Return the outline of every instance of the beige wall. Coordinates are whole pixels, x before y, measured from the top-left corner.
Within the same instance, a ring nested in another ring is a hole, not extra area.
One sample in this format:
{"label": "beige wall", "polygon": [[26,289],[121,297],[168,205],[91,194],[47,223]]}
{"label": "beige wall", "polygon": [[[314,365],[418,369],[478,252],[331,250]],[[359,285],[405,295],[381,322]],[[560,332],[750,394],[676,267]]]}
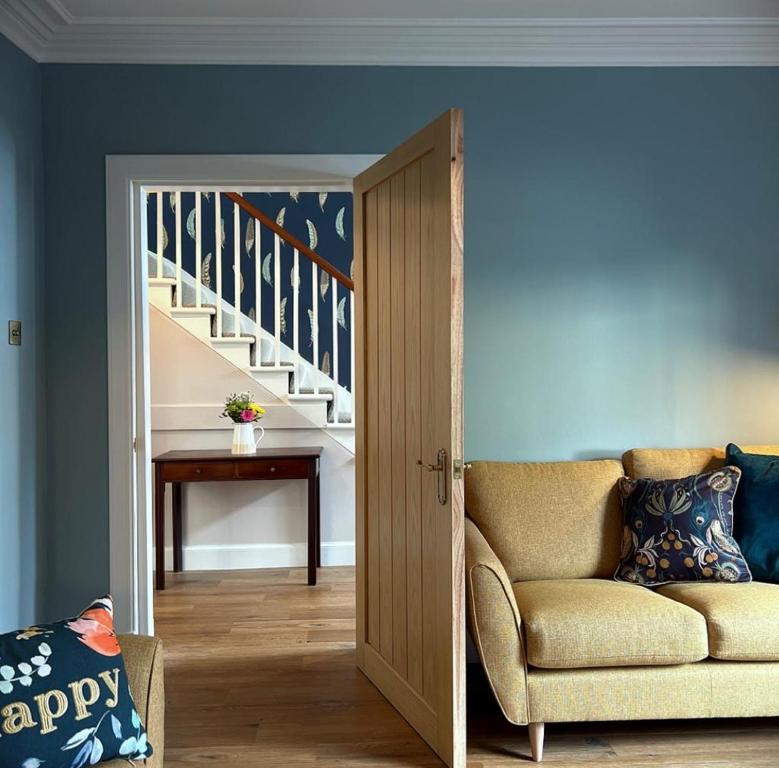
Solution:
{"label": "beige wall", "polygon": [[[322,548],[323,565],[354,563],[354,457],[323,430],[311,428],[304,415],[280,402],[247,375],[152,306],[150,316],[151,401],[152,405],[152,449],[154,455],[173,449],[229,448],[232,424],[218,417],[226,393],[251,390],[259,402],[270,407],[262,425],[267,429],[262,446],[324,446],[321,468]],[[188,570],[301,566],[305,564],[306,520],[306,481],[241,482],[192,484],[184,487],[184,567]],[[170,523],[168,519],[166,553],[170,565]],[[170,515],[170,491],[165,506]]]}

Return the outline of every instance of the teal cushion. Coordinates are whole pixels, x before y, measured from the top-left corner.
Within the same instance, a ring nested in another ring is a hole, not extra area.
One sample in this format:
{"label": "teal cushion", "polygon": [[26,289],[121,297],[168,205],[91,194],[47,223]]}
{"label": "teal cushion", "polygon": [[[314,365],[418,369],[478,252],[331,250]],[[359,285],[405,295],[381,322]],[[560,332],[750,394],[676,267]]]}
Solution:
{"label": "teal cushion", "polygon": [[744,453],[735,444],[728,444],[726,451],[726,463],[741,470],[742,476],[734,504],[735,527],[734,534],[756,581],[779,583],[779,456],[760,455]]}

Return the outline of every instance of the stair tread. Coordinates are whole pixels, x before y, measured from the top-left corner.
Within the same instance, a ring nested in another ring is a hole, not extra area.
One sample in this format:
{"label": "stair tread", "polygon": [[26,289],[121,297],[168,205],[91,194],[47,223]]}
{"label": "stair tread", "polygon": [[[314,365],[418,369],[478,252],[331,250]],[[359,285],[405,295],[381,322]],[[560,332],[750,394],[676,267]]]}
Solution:
{"label": "stair tread", "polygon": [[182,307],[171,307],[171,312],[174,314],[182,312],[202,312],[209,315],[216,315],[216,307],[212,304],[203,304],[197,308],[194,304],[186,304]]}
{"label": "stair tread", "polygon": [[227,333],[222,333],[222,335],[218,337],[212,337],[212,341],[217,341],[225,339],[243,339],[251,341],[257,340],[255,336],[250,334],[242,334],[239,336],[233,333],[229,332]]}

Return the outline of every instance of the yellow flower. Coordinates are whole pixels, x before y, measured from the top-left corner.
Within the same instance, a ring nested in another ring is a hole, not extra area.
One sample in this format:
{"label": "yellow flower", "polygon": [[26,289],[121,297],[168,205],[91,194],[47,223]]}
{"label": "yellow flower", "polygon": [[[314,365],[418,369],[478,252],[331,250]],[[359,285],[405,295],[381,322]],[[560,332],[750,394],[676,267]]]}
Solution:
{"label": "yellow flower", "polygon": [[253,402],[249,404],[249,408],[257,414],[261,415],[265,415],[265,409],[257,403]]}

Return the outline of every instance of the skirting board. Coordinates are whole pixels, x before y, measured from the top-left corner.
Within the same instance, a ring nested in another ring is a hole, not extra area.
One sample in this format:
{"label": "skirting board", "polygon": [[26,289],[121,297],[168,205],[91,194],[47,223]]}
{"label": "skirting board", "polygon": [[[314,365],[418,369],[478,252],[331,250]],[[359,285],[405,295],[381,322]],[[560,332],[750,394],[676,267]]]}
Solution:
{"label": "skirting board", "polygon": [[[201,545],[183,546],[183,566],[185,571],[210,570],[234,570],[272,568],[304,567],[307,562],[307,544],[302,542],[288,544],[284,543],[240,545]],[[322,566],[346,566],[355,564],[355,542],[322,542],[321,549]],[[165,570],[173,570],[173,556],[172,547],[168,546],[165,552]]]}

